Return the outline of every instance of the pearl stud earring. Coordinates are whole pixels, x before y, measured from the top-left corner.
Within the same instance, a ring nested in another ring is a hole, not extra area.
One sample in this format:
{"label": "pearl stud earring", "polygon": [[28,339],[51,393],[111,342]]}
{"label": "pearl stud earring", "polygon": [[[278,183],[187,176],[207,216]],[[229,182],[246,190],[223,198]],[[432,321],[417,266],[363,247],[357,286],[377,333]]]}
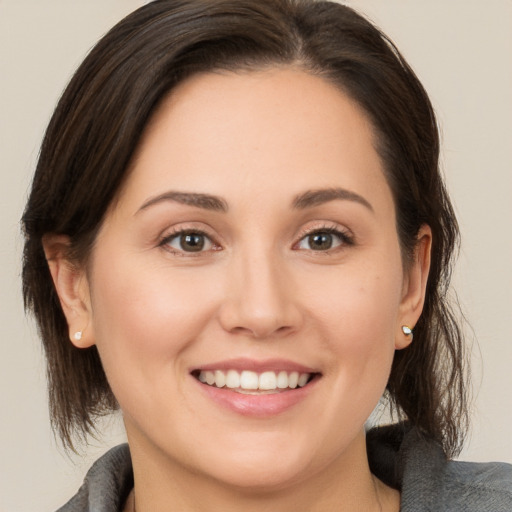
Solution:
{"label": "pearl stud earring", "polygon": [[77,341],[81,340],[82,336],[82,331],[79,331],[75,332],[73,336],[76,341]]}
{"label": "pearl stud earring", "polygon": [[409,337],[410,336],[412,342],[413,337],[413,333],[412,328],[406,325],[404,325],[401,327],[404,335]]}

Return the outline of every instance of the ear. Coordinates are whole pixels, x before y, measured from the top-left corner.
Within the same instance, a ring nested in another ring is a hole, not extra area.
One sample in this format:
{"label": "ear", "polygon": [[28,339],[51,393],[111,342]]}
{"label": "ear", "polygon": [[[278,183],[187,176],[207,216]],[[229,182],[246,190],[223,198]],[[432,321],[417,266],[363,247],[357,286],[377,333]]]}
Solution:
{"label": "ear", "polygon": [[412,259],[408,264],[405,270],[402,294],[398,318],[397,335],[395,347],[398,350],[405,348],[412,342],[412,335],[406,336],[402,330],[402,326],[409,326],[411,329],[416,324],[421,314],[425,300],[426,288],[430,267],[432,240],[432,233],[431,228],[427,225],[422,225],[418,233],[417,240]]}
{"label": "ear", "polygon": [[92,329],[89,287],[85,271],[69,260],[69,253],[70,241],[68,236],[62,235],[48,234],[43,237],[42,243],[49,268],[60,303],[68,324],[70,341],[78,348],[87,348],[95,344]]}

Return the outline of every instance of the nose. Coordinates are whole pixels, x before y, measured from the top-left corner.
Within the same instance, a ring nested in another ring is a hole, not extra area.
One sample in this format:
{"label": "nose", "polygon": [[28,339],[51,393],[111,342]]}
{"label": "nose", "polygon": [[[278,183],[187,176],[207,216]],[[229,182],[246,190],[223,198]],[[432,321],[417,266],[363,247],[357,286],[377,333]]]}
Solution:
{"label": "nose", "polygon": [[225,296],[219,313],[220,323],[227,332],[249,336],[258,339],[262,339],[285,336],[299,329],[302,322],[302,316],[296,300],[297,296],[290,270],[285,268],[286,264],[281,259],[270,254],[262,255],[262,253],[240,258],[236,261],[231,261]]}

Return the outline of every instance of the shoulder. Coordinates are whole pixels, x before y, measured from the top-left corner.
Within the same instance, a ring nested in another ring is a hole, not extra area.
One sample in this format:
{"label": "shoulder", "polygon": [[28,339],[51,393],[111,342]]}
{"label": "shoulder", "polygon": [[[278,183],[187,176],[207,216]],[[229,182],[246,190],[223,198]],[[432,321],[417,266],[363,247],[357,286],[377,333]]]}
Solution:
{"label": "shoulder", "polygon": [[458,512],[512,512],[512,465],[501,463],[472,463],[447,460],[443,451],[437,443],[422,436],[417,430],[402,424],[373,430],[367,436],[369,447],[369,462],[373,472],[382,480],[401,491],[401,512],[429,512],[433,511]]}
{"label": "shoulder", "polygon": [[443,502],[449,502],[463,508],[459,510],[478,511],[507,512],[512,511],[512,465],[501,463],[475,463],[450,461],[445,464],[443,472],[442,486],[439,499]]}
{"label": "shoulder", "polygon": [[133,473],[130,453],[127,443],[111,449],[93,464],[87,474],[81,487],[75,496],[56,512],[115,512],[120,511],[133,485]]}
{"label": "shoulder", "polygon": [[[403,500],[417,501],[417,497],[422,496],[428,502],[432,504],[430,509],[424,510],[441,510],[453,512],[512,512],[512,466],[504,463],[473,463],[447,460],[440,446],[436,443],[412,432],[404,438],[401,457],[403,464]],[[424,509],[409,508],[411,511]]]}

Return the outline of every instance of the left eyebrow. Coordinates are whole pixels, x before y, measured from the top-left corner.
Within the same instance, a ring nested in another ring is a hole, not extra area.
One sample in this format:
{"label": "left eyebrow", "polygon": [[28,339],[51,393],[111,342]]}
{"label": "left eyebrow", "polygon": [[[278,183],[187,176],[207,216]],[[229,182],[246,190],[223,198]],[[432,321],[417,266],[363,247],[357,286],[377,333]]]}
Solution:
{"label": "left eyebrow", "polygon": [[324,189],[309,190],[296,196],[292,202],[293,209],[304,209],[314,207],[333,200],[346,200],[358,203],[364,206],[372,212],[374,212],[372,205],[362,196],[349,190],[341,188],[328,188]]}
{"label": "left eyebrow", "polygon": [[228,208],[227,204],[221,197],[206,194],[181,192],[177,191],[169,191],[148,200],[139,208],[137,213],[154,205],[167,202],[174,202],[204,209],[222,212],[227,212]]}

